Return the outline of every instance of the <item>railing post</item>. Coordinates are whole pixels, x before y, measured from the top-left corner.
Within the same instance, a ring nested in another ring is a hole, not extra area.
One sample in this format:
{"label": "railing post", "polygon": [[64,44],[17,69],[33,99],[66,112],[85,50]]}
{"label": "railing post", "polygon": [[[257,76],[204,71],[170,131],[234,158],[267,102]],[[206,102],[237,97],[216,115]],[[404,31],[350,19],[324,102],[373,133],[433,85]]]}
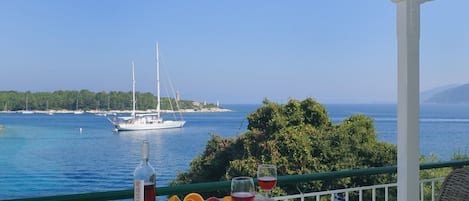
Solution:
{"label": "railing post", "polygon": [[398,146],[398,201],[417,201],[419,198],[418,189],[419,191],[419,52],[420,18],[420,4],[428,0],[392,0],[397,6],[397,22],[398,66],[398,130],[398,138],[397,142]]}

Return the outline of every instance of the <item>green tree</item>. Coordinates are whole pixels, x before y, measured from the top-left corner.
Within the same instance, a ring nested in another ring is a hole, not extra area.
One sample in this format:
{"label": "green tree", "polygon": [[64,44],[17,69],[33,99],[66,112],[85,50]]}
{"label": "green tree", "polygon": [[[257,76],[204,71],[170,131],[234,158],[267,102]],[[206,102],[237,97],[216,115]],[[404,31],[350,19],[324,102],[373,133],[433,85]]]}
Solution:
{"label": "green tree", "polygon": [[[385,143],[377,141],[373,120],[365,115],[353,115],[336,125],[332,124],[325,107],[311,98],[302,101],[290,100],[283,105],[264,100],[262,106],[248,116],[248,131],[236,137],[225,139],[219,136],[215,135],[208,141],[204,152],[193,160],[188,171],[180,174],[172,184],[180,184],[224,180],[228,180],[235,176],[245,175],[255,177],[257,165],[261,163],[271,163],[276,165],[278,169],[278,175],[304,174],[361,168],[385,166],[396,164],[396,156],[397,150],[395,145]],[[348,178],[330,181],[317,181],[294,185],[287,185],[274,189],[274,194],[289,194],[298,193],[298,189],[304,192],[374,184],[378,183],[395,181],[394,175],[378,175],[356,178]],[[212,192],[208,194],[220,193],[217,196],[225,195],[229,192]]]}

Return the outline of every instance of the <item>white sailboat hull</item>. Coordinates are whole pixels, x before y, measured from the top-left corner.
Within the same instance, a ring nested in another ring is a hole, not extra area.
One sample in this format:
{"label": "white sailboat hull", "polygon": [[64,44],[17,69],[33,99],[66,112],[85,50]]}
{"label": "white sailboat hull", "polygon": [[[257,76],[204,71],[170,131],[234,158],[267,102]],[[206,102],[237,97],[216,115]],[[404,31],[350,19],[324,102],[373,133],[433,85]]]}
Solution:
{"label": "white sailboat hull", "polygon": [[163,121],[162,119],[158,119],[148,116],[146,117],[138,117],[133,119],[121,121],[119,122],[113,122],[114,126],[117,131],[129,131],[150,130],[169,129],[172,128],[180,128],[184,126],[185,122],[180,120],[176,121],[169,120]]}

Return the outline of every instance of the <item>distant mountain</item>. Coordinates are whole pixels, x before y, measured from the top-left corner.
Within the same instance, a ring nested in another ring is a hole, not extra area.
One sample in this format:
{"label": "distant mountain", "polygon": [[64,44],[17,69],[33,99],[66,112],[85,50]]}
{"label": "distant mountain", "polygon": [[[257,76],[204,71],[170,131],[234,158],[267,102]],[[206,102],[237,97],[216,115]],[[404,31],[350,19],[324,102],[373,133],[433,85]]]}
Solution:
{"label": "distant mountain", "polygon": [[458,84],[450,84],[448,85],[441,86],[428,90],[424,91],[420,93],[420,98],[421,102],[426,102],[431,98],[437,94],[447,90],[450,89],[455,88],[462,85]]}
{"label": "distant mountain", "polygon": [[[467,84],[450,87],[451,85],[446,86],[444,87],[440,87],[433,90],[427,91],[421,94],[421,96],[422,102],[427,103],[453,104],[469,104],[469,83],[467,83]],[[424,94],[429,97],[423,98]],[[433,91],[433,94],[429,92]]]}

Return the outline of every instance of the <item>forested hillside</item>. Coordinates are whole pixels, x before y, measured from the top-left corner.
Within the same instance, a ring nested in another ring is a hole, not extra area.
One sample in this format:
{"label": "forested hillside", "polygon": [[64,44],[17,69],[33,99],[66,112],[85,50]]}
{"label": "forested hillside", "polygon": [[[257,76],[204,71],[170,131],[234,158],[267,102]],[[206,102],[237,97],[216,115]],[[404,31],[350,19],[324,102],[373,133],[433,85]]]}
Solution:
{"label": "forested hillside", "polygon": [[450,104],[469,104],[469,83],[467,84],[461,85],[448,88],[435,94],[430,97],[423,99],[423,102],[428,103]]}
{"label": "forested hillside", "polygon": [[[27,92],[5,91],[0,91],[0,111],[40,110],[76,110],[76,109],[88,111],[89,110],[132,110],[132,93],[130,92],[113,91],[109,92],[92,92],[88,90],[82,90],[80,91],[65,91],[43,92]],[[153,94],[136,92],[137,109],[140,110],[156,109],[156,98]],[[179,100],[178,103],[180,109],[193,109],[212,108],[217,106],[213,104],[202,104],[188,100]],[[171,105],[176,109],[176,102],[174,98],[162,97],[161,104],[161,110],[171,109]],[[25,107],[27,103],[28,108]]]}

